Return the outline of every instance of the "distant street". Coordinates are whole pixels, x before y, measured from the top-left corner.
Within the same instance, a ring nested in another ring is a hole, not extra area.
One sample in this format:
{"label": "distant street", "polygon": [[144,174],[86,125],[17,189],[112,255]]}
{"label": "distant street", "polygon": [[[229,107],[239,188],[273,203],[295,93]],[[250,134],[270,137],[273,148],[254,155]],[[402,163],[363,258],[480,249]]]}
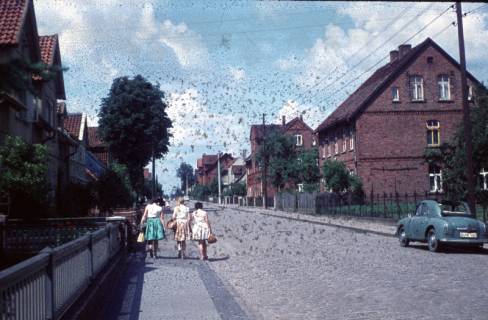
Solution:
{"label": "distant street", "polygon": [[233,286],[243,304],[254,313],[252,317],[264,319],[430,319],[488,319],[488,253],[486,247],[482,253],[467,253],[457,250],[431,254],[422,243],[409,248],[401,248],[396,239],[381,236],[356,233],[342,229],[286,220],[228,208],[211,215],[213,225],[220,242],[210,249],[210,257],[229,257],[229,259],[208,263],[223,280]]}

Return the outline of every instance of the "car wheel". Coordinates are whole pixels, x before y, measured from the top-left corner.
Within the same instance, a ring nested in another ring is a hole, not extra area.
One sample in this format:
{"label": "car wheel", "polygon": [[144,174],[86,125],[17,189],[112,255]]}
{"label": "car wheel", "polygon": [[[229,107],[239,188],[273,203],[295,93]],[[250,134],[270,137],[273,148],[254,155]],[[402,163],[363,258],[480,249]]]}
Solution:
{"label": "car wheel", "polygon": [[401,227],[398,232],[399,242],[400,242],[400,246],[405,247],[407,247],[409,244],[409,240],[406,235],[406,231],[405,231],[404,227]]}
{"label": "car wheel", "polygon": [[429,250],[433,252],[438,252],[440,248],[440,243],[436,235],[435,229],[431,229],[428,231],[427,238],[427,242]]}

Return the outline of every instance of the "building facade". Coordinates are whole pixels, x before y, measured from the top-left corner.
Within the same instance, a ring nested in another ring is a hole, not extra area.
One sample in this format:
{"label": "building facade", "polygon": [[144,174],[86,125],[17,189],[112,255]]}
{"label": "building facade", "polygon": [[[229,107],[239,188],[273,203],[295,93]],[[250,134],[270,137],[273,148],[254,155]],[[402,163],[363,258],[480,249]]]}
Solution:
{"label": "building facade", "polygon": [[[263,184],[261,167],[257,159],[257,155],[265,134],[277,130],[281,131],[293,137],[295,143],[295,147],[300,150],[308,150],[315,146],[315,137],[312,129],[304,122],[302,117],[297,117],[286,123],[286,119],[284,116],[280,125],[274,124],[264,125],[252,125],[250,131],[251,153],[249,157],[247,157],[245,162],[246,168],[247,179],[246,183],[247,187],[247,196],[255,198],[263,197],[263,192],[264,188]],[[267,183],[267,197],[274,197],[276,190],[270,183]]]}
{"label": "building facade", "polygon": [[[390,62],[380,68],[369,78],[330,115],[319,126],[315,131],[319,143],[320,165],[328,159],[336,159],[345,163],[350,172],[358,175],[362,180],[365,193],[407,193],[442,192],[442,168],[428,165],[424,157],[426,150],[438,148],[442,144],[452,138],[462,120],[461,74],[459,64],[429,37],[414,48],[406,44],[390,52]],[[473,88],[480,83],[468,72],[468,82],[470,95],[468,99],[472,101]]]}

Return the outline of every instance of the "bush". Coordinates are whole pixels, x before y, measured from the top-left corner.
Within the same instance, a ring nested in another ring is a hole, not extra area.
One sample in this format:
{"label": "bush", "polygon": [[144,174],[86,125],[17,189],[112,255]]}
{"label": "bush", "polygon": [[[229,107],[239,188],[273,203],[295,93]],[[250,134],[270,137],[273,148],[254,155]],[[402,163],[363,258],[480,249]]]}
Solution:
{"label": "bush", "polygon": [[7,136],[4,144],[0,148],[0,194],[5,194],[9,195],[11,202],[11,217],[28,219],[33,218],[46,217],[49,213],[49,200],[48,196],[50,188],[47,178],[48,167],[47,160],[47,150],[46,146],[38,144],[28,144],[18,137],[13,137]]}

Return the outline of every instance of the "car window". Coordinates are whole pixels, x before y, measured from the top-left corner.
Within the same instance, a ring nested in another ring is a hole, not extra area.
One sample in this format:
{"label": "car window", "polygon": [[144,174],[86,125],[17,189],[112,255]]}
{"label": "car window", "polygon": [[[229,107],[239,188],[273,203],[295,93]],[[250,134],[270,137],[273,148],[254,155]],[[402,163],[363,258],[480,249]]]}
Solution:
{"label": "car window", "polygon": [[415,215],[418,216],[420,216],[422,213],[422,204],[420,204],[419,206],[418,204]]}
{"label": "car window", "polygon": [[426,204],[422,204],[421,213],[422,216],[428,216],[429,212],[428,206]]}
{"label": "car window", "polygon": [[450,215],[470,215],[470,212],[468,208],[464,203],[458,202],[457,203],[453,202],[451,203],[444,203],[439,205],[441,209],[441,212],[443,216]]}

